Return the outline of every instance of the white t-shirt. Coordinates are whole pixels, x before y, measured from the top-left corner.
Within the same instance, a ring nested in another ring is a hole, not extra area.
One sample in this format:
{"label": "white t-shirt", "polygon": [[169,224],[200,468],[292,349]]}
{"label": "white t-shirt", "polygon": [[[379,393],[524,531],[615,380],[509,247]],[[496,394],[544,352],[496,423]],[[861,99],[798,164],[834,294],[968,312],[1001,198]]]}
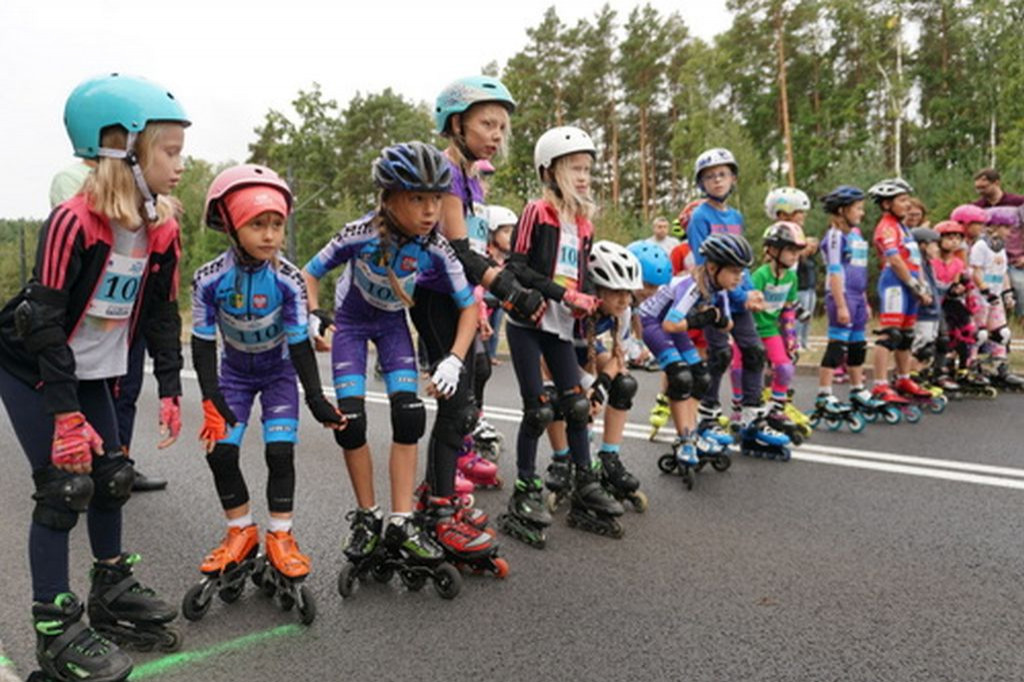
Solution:
{"label": "white t-shirt", "polygon": [[985,286],[992,293],[997,295],[1001,294],[1007,273],[1007,257],[1005,249],[995,252],[991,249],[985,239],[978,239],[971,248],[969,262],[974,274],[979,274]]}
{"label": "white t-shirt", "polygon": [[666,236],[663,240],[658,240],[652,236],[643,241],[661,247],[670,257],[674,248],[680,244],[680,242],[677,238],[670,236]]}

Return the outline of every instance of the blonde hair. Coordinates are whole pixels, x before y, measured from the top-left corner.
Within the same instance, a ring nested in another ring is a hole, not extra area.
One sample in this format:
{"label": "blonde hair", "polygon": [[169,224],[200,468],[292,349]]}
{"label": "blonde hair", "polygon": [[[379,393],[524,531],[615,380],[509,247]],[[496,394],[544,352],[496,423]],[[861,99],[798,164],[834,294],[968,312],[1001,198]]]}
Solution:
{"label": "blonde hair", "polygon": [[389,259],[388,252],[395,236],[400,231],[387,207],[388,193],[385,189],[381,194],[375,219],[376,226],[378,230],[379,243],[376,255],[378,265],[387,269],[389,285],[395,295],[405,308],[411,309],[415,302],[404,290],[393,269],[393,261]]}
{"label": "blonde hair", "polygon": [[596,212],[596,205],[591,197],[579,194],[573,186],[568,174],[567,165],[565,161],[571,155],[556,158],[547,172],[559,189],[559,193],[555,192],[549,184],[545,184],[544,193],[544,199],[554,206],[562,217],[574,221],[579,217],[591,220]]}
{"label": "blonde hair", "polygon": [[461,134],[457,135],[454,130],[454,125],[450,123],[442,135],[451,141],[447,149],[450,157],[463,171],[467,177],[479,177],[479,172],[476,168],[476,164],[470,161],[463,153],[460,145],[455,142],[457,136],[465,139],[465,122],[468,114],[480,105],[492,104],[501,109],[505,125],[505,131],[498,149],[493,158],[501,158],[507,154],[512,132],[509,113],[507,109],[499,103],[487,101],[472,105],[465,111],[452,116],[459,116],[462,130]]}
{"label": "blonde hair", "polygon": [[[93,210],[126,227],[138,226],[144,222],[140,209],[144,201],[130,166],[125,160],[105,157],[100,157],[95,168],[86,181],[82,190]],[[137,137],[135,147],[141,168],[146,171],[153,156],[153,151],[167,128],[180,123],[156,122],[147,125]],[[101,135],[101,146],[116,149],[127,149],[127,132],[118,125],[104,129]],[[154,224],[161,224],[173,216],[174,210],[168,199],[163,196],[157,196],[157,219]]]}

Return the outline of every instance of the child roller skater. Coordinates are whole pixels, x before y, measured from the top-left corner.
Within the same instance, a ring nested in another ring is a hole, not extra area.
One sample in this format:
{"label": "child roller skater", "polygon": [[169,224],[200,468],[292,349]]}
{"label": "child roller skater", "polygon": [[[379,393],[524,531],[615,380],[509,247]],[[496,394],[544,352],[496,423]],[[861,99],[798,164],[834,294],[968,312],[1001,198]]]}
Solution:
{"label": "child roller skater", "polygon": [[[28,539],[38,672],[35,680],[118,682],[132,673],[132,661],[118,645],[173,650],[181,645],[180,633],[167,625],[176,617],[176,610],[133,576],[138,557],[122,550],[122,507],[130,496],[134,473],[120,446],[111,387],[112,380],[125,374],[133,336],[142,332],[152,355],[160,398],[161,449],[175,442],[180,430],[181,323],[176,300],[181,235],[168,196],[184,172],[182,152],[188,117],[169,91],[143,78],[114,74],[84,81],[68,96],[64,121],[76,156],[97,161],[81,192],[56,207],[42,228],[31,281],[0,311],[0,394],[12,427],[32,470],[35,504]],[[87,608],[69,589],[69,535],[81,512],[87,512],[89,540],[94,560]],[[87,610],[90,626],[81,621]]]}
{"label": "child roller skater", "polygon": [[[318,301],[319,280],[332,269],[348,264],[336,285],[332,361],[335,389],[340,409],[348,418],[347,429],[334,433],[342,450],[357,502],[344,552],[349,559],[338,585],[347,597],[357,575],[376,566],[388,575],[397,569],[407,586],[416,586],[430,577],[443,598],[455,597],[460,587],[458,572],[445,561],[446,552],[466,561],[489,561],[495,550],[493,537],[463,522],[450,498],[434,498],[422,517],[412,515],[418,442],[426,430],[426,411],[417,394],[417,370],[405,311],[413,305],[413,291],[425,288],[452,299],[460,312],[449,352],[433,370],[428,390],[443,405],[454,397],[463,378],[463,366],[476,332],[478,308],[470,285],[455,252],[437,229],[443,202],[453,180],[449,165],[439,150],[419,141],[386,147],[373,163],[372,176],[381,193],[378,208],[343,228],[304,268],[311,301]],[[391,406],[392,442],[390,457],[391,509],[386,522],[375,496],[371,452],[366,438],[365,379],[368,340],[376,345]]]}
{"label": "child roller skater", "polygon": [[[634,294],[636,305],[641,305],[661,287],[669,283],[675,273],[670,259],[665,254],[663,249],[646,241],[637,241],[630,244],[627,248],[637,259],[641,267],[642,288]],[[664,391],[665,385],[657,396],[649,415],[649,422],[652,428],[649,439],[653,441],[661,428],[667,424],[671,416],[668,399]],[[636,329],[637,338],[642,337],[642,329],[638,323],[638,318],[634,315],[632,323]],[[642,342],[638,341],[639,345],[643,346]],[[656,358],[651,359],[657,363]]]}
{"label": "child roller skater", "polygon": [[[227,600],[238,597],[249,574],[266,585],[268,593],[276,592],[282,604],[294,604],[308,625],[315,612],[308,591],[300,584],[310,572],[310,558],[300,552],[292,531],[295,483],[294,456],[298,425],[298,393],[295,376],[301,381],[311,413],[320,423],[336,429],[344,426],[339,412],[324,398],[313,349],[309,341],[306,289],[299,269],[280,256],[286,221],[292,205],[292,191],[274,171],[263,166],[248,164],[227,168],[214,179],[207,194],[204,216],[208,228],[226,233],[231,248],[196,270],[193,282],[192,351],[203,399],[204,423],[200,434],[228,526],[224,541],[206,556],[200,568],[205,578],[184,597],[183,614],[192,621],[204,616],[216,592]],[[267,568],[259,560],[259,531],[251,511],[249,491],[239,465],[241,444],[256,397],[260,400],[268,477],[266,492],[269,516],[265,541]],[[217,330],[225,343],[217,372]]]}
{"label": "child roller skater", "polygon": [[591,168],[597,150],[588,134],[576,127],[560,127],[547,130],[535,144],[534,165],[544,186],[543,198],[526,205],[513,236],[513,250],[505,268],[516,275],[522,286],[539,291],[549,302],[538,325],[522,316],[513,316],[506,331],[523,403],[523,417],[517,438],[517,482],[506,512],[499,521],[502,530],[538,549],[546,544],[546,528],[552,521],[542,498],[542,481],[536,472],[537,441],[554,418],[555,410],[543,387],[540,361],[543,356],[556,386],[556,404],[564,417],[571,456],[576,469],[568,525],[619,538],[624,532],[616,517],[623,515],[623,506],[603,489],[599,469],[591,465],[587,429],[590,417],[590,402],[580,384],[580,373],[574,350],[573,331],[575,318],[595,314],[600,303],[593,295],[587,266],[592,240],[590,184]]}

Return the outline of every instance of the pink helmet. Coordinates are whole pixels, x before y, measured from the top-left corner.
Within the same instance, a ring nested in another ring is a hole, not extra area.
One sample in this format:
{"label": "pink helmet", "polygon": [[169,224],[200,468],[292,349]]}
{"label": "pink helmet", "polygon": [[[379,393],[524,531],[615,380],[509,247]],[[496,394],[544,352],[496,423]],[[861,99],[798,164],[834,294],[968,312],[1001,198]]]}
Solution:
{"label": "pink helmet", "polygon": [[215,177],[207,193],[204,212],[204,219],[207,226],[214,230],[224,232],[233,227],[223,200],[231,192],[246,186],[262,185],[278,189],[284,196],[289,212],[292,206],[293,197],[290,189],[285,181],[279,177],[277,173],[265,166],[254,164],[241,164],[224,170]]}
{"label": "pink helmet", "polygon": [[950,215],[950,219],[965,225],[971,223],[980,223],[984,224],[988,222],[988,215],[984,209],[972,204],[963,204],[955,208]]}

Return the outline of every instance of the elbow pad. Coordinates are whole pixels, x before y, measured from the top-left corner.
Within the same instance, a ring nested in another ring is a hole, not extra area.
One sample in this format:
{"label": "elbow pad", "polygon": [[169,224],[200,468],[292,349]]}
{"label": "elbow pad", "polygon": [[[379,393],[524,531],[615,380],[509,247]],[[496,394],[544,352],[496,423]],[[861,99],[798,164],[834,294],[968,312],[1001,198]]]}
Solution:
{"label": "elbow pad", "polygon": [[451,240],[450,243],[463,267],[470,282],[475,285],[481,283],[485,272],[493,265],[487,258],[471,249],[468,238],[460,238],[462,239]]}

